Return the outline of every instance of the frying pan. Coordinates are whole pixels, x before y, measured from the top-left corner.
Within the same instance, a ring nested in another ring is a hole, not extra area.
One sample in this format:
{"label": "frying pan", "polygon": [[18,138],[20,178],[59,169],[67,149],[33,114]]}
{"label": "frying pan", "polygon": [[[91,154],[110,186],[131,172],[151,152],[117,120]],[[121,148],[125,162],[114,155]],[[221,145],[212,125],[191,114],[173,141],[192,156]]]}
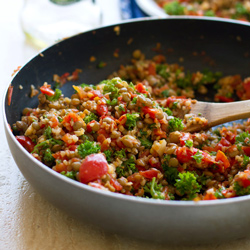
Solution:
{"label": "frying pan", "polygon": [[[134,50],[139,48],[149,59],[156,54],[155,49],[157,43],[161,43],[161,52],[165,54],[169,63],[179,62],[180,57],[182,64],[187,70],[194,71],[209,68],[214,71],[220,71],[225,74],[241,74],[243,78],[250,74],[250,25],[247,23],[211,18],[171,17],[166,19],[146,19],[105,27],[69,38],[45,50],[30,61],[17,73],[11,82],[14,88],[11,105],[7,105],[7,89],[4,101],[4,125],[9,146],[16,163],[24,176],[37,191],[53,204],[78,219],[105,229],[106,231],[120,234],[125,236],[158,242],[166,242],[170,244],[200,244],[226,241],[248,237],[250,226],[250,195],[241,197],[222,200],[193,202],[194,201],[165,201],[126,196],[109,192],[104,192],[72,180],[57,173],[32,157],[15,139],[8,126],[20,119],[22,108],[27,107],[35,107],[38,103],[37,98],[29,98],[31,84],[38,88],[45,82],[52,83],[53,74],[61,75],[66,72],[72,72],[77,68],[83,69],[79,81],[66,83],[62,88],[63,93],[68,97],[73,93],[71,85],[80,83],[95,84],[106,78],[109,74],[118,69],[120,65],[128,63]],[[96,66],[100,61],[106,62],[107,66],[98,70]],[[112,54],[119,49],[119,57],[115,58]],[[90,62],[91,55],[96,57],[96,62]],[[23,89],[19,89],[19,85],[23,85]]]}

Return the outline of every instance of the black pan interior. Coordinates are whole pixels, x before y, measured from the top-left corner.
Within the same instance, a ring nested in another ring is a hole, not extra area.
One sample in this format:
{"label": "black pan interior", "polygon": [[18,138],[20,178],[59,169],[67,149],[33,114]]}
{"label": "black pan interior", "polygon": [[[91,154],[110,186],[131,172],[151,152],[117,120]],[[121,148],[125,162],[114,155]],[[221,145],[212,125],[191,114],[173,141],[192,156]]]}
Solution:
{"label": "black pan interior", "polygon": [[[153,50],[159,42],[161,45],[161,52],[166,55],[168,63],[179,63],[192,72],[197,70],[201,70],[207,68],[213,71],[220,71],[226,74],[240,74],[244,77],[250,75],[250,25],[246,24],[222,20],[186,18],[171,18],[167,19],[147,20],[124,23],[119,25],[120,33],[118,30],[117,25],[106,27],[78,35],[69,39],[63,41],[47,49],[26,64],[22,69],[15,77],[12,82],[14,88],[11,105],[7,106],[7,97],[5,101],[5,105],[8,123],[12,124],[20,118],[23,107],[35,107],[38,102],[36,97],[30,99],[30,85],[32,84],[38,88],[45,82],[52,83],[52,78],[53,74],[61,75],[66,72],[72,72],[77,68],[83,69],[78,82],[69,82],[62,87],[62,91],[67,97],[73,93],[72,84],[76,85],[81,83],[96,84],[102,80],[106,79],[109,74],[118,69],[120,65],[129,63],[132,52],[136,49],[140,49],[149,58],[159,53]],[[101,69],[96,67],[100,62],[104,62],[108,65]],[[114,58],[113,52],[119,50],[119,58]],[[96,56],[96,62],[90,62],[90,56]],[[23,89],[19,89],[19,85],[23,85]],[[180,58],[183,58],[183,62],[179,62]]]}

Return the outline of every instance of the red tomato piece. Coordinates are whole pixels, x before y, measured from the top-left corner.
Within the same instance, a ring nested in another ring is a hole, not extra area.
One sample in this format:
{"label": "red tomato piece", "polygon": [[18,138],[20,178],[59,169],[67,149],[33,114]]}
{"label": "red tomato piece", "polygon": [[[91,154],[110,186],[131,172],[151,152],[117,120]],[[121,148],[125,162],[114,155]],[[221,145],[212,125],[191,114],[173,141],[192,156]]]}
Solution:
{"label": "red tomato piece", "polygon": [[232,102],[235,100],[233,98],[225,97],[226,96],[215,95],[215,99],[218,99],[219,101],[226,102]]}
{"label": "red tomato piece", "polygon": [[250,156],[250,147],[248,146],[242,146],[242,148],[244,152],[247,156]]}
{"label": "red tomato piece", "polygon": [[108,106],[104,104],[98,104],[97,107],[97,114],[100,116],[106,115],[108,112]]}
{"label": "red tomato piece", "polygon": [[88,183],[92,181],[94,181],[100,178],[105,174],[107,174],[108,170],[108,164],[106,159],[104,155],[99,153],[97,154],[92,154],[87,156],[83,161],[80,167],[79,174],[80,182],[87,184]]}
{"label": "red tomato piece", "polygon": [[59,122],[57,117],[55,116],[54,116],[50,119],[51,123],[51,127],[54,128],[58,126]]}
{"label": "red tomato piece", "polygon": [[190,133],[182,133],[182,136],[180,138],[180,144],[181,146],[185,146],[185,144],[187,140],[191,140],[192,138]]}
{"label": "red tomato piece", "polygon": [[150,63],[148,67],[148,73],[151,75],[156,75],[156,68],[155,64],[151,63]]}
{"label": "red tomato piece", "polygon": [[49,95],[47,96],[52,96],[56,93],[51,89],[51,85],[46,85],[48,86],[42,85],[44,86],[40,87],[40,91],[44,94]]}
{"label": "red tomato piece", "polygon": [[23,136],[16,136],[17,141],[29,152],[31,153],[34,149],[35,145],[29,137],[25,136],[21,135]]}
{"label": "red tomato piece", "polygon": [[141,83],[138,83],[135,87],[136,90],[140,93],[144,94],[148,94],[148,91],[147,91],[145,86]]}
{"label": "red tomato piece", "polygon": [[149,114],[149,116],[153,119],[155,119],[155,115],[160,112],[159,111],[158,109],[150,108],[145,106],[145,107],[142,108],[142,112],[146,113],[144,114]]}
{"label": "red tomato piece", "polygon": [[116,190],[117,191],[121,191],[123,187],[122,186],[118,181],[114,179],[110,176],[111,178],[110,179],[110,183]]}
{"label": "red tomato piece", "polygon": [[140,174],[146,178],[151,179],[154,177],[157,177],[158,173],[160,173],[160,171],[154,168],[151,168],[151,169],[143,171],[139,171]]}
{"label": "red tomato piece", "polygon": [[8,89],[8,106],[10,106],[13,92],[13,86],[10,85]]}
{"label": "red tomato piece", "polygon": [[185,146],[183,147],[178,147],[176,151],[176,155],[179,162],[184,163],[186,163],[192,160],[192,156],[195,155],[198,150],[196,148],[192,148],[192,149]]}
{"label": "red tomato piece", "polygon": [[91,100],[92,100],[97,97],[102,98],[103,96],[103,94],[98,90],[94,90],[89,92],[93,94],[94,95],[89,98]]}
{"label": "red tomato piece", "polygon": [[219,161],[219,166],[222,162],[223,167],[223,171],[224,170],[230,166],[230,163],[228,159],[224,153],[220,150],[218,150],[216,155],[216,159],[215,159],[218,163]]}
{"label": "red tomato piece", "polygon": [[204,200],[216,200],[217,199],[215,195],[212,193],[206,193],[206,194],[203,199]]}

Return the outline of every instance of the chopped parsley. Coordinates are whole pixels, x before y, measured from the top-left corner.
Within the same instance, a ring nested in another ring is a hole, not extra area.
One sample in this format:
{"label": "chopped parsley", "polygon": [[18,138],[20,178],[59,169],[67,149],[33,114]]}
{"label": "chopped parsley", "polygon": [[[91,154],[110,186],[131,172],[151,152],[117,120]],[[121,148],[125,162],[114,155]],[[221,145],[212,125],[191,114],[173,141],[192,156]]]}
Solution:
{"label": "chopped parsley", "polygon": [[118,106],[119,111],[125,112],[125,108],[121,105]]}
{"label": "chopped parsley", "polygon": [[139,139],[141,142],[141,146],[143,146],[147,149],[150,149],[151,148],[153,143],[151,142],[153,141],[149,141],[151,140],[144,138],[146,139],[139,138]]}
{"label": "chopped parsley", "polygon": [[189,172],[184,172],[186,173],[179,173],[179,179],[177,179],[175,184],[176,190],[178,190],[181,195],[187,195],[187,199],[190,200],[194,199],[195,198],[197,193],[200,192],[201,188],[201,185],[198,184],[196,176],[193,173]]}
{"label": "chopped parsley", "polygon": [[105,153],[106,159],[108,162],[109,163],[113,162],[112,161],[112,151],[111,150],[107,150],[103,151],[104,155]]}
{"label": "chopped parsley", "polygon": [[248,164],[250,160],[250,157],[249,157],[245,155],[243,155],[243,161],[242,166],[245,168]]}
{"label": "chopped parsley", "polygon": [[39,148],[40,148],[44,150],[48,148],[50,148],[54,146],[55,145],[60,144],[58,145],[63,145],[64,142],[60,140],[57,140],[53,138],[49,139],[36,145],[31,153],[35,153],[39,154],[39,150],[40,152]]}
{"label": "chopped parsley", "polygon": [[170,76],[169,72],[167,72],[167,65],[163,64],[156,64],[156,70],[157,74],[164,78],[164,79],[168,79],[169,75]]}
{"label": "chopped parsley", "polygon": [[97,115],[95,115],[95,114],[91,112],[89,115],[85,116],[83,120],[85,120],[83,121],[87,124],[92,121],[95,120],[97,121],[98,119]]}
{"label": "chopped parsley", "polygon": [[198,150],[195,155],[192,156],[193,160],[194,158],[195,160],[198,164],[201,163],[202,159],[203,159],[203,155],[202,155],[201,151]]}
{"label": "chopped parsley", "polygon": [[116,151],[114,154],[114,156],[120,158],[121,159],[126,158],[126,156],[125,149],[121,149],[120,151]]}
{"label": "chopped parsley", "polygon": [[222,199],[226,197],[222,194],[223,189],[224,190],[225,190],[224,186],[223,188],[217,189],[214,194],[217,199]]}
{"label": "chopped parsley", "polygon": [[131,171],[133,173],[137,172],[138,170],[135,165],[135,162],[133,157],[131,156],[128,160],[124,161],[121,167],[117,167],[116,170],[116,172],[119,178],[123,176],[127,176],[129,173],[127,172]]}
{"label": "chopped parsley", "polygon": [[51,148],[47,148],[44,152],[43,160],[48,164],[49,164],[53,163],[55,159],[52,155],[52,153],[50,149]]}
{"label": "chopped parsley", "polygon": [[165,176],[168,183],[172,185],[174,185],[176,182],[176,180],[178,177],[179,172],[178,172],[177,168],[171,167],[170,168],[167,164],[163,164],[162,167],[163,167],[164,175]]}
{"label": "chopped parsley", "polygon": [[126,123],[125,123],[129,130],[132,130],[136,125],[136,123],[139,119],[139,114],[137,113],[131,113],[133,114],[127,113],[126,115],[127,121],[126,119]]}
{"label": "chopped parsley", "polygon": [[237,135],[235,139],[236,144],[240,144],[246,146],[250,144],[250,135],[248,131],[247,132],[243,132]]}
{"label": "chopped parsley", "polygon": [[234,187],[233,187],[236,192],[236,195],[239,196],[249,195],[250,193],[250,186],[245,187],[245,188],[238,184],[240,183],[236,182],[234,183]]}
{"label": "chopped parsley", "polygon": [[57,101],[61,96],[62,95],[62,91],[60,89],[56,88],[55,91],[54,95],[50,96],[46,95],[46,99],[50,101]]}
{"label": "chopped parsley", "polygon": [[189,148],[193,146],[193,141],[191,140],[186,140],[185,142],[185,146],[189,147]]}
{"label": "chopped parsley", "polygon": [[168,108],[165,108],[161,107],[163,111],[164,112],[169,116],[170,116],[174,113]]}
{"label": "chopped parsley", "polygon": [[83,84],[78,85],[83,88],[88,87],[95,89],[96,89],[96,86],[91,84],[89,85],[90,84],[81,83]]}
{"label": "chopped parsley", "polygon": [[136,104],[137,102],[137,98],[135,96],[132,101],[132,104]]}
{"label": "chopped parsley", "polygon": [[165,97],[169,97],[169,90],[165,89],[167,90],[162,91],[162,96]]}
{"label": "chopped parsley", "polygon": [[170,132],[183,130],[184,126],[181,119],[176,117],[175,117],[170,120],[169,121],[169,126]]}
{"label": "chopped parsley", "polygon": [[69,171],[67,172],[63,171],[59,174],[61,174],[71,179],[76,180],[76,173],[78,172],[74,171]]}
{"label": "chopped parsley", "polygon": [[165,195],[161,192],[162,188],[162,185],[161,184],[157,184],[156,179],[157,178],[153,177],[151,182],[146,183],[146,185],[144,187],[144,192],[150,194],[151,196],[151,198],[156,199],[165,199]]}
{"label": "chopped parsley", "polygon": [[95,145],[95,143],[90,141],[86,140],[86,142],[79,145],[77,149],[78,149],[78,153],[83,159],[87,156],[91,154],[99,153],[100,151],[100,145]]}
{"label": "chopped parsley", "polygon": [[174,1],[169,3],[168,3],[164,5],[164,9],[167,14],[172,15],[184,15],[184,8],[178,1]]}
{"label": "chopped parsley", "polygon": [[121,83],[122,80],[117,78],[115,78],[111,80],[105,80],[100,83],[103,84],[104,84],[103,93],[104,94],[109,94],[109,96],[111,100],[116,99],[119,97],[119,88],[116,87],[116,84]]}
{"label": "chopped parsley", "polygon": [[52,135],[52,130],[50,126],[49,126],[45,129],[44,134],[46,136],[46,140],[47,139],[53,138],[52,137],[51,133]]}

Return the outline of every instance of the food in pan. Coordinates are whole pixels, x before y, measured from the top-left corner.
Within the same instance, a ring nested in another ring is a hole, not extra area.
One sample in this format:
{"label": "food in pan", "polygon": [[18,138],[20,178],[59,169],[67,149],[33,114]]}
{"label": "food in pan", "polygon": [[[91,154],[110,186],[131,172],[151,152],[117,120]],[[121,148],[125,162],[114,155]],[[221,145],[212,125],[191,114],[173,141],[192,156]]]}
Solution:
{"label": "food in pan", "polygon": [[242,1],[226,0],[209,0],[205,1],[189,0],[155,0],[156,3],[165,10],[166,13],[170,15],[184,15],[201,16],[205,16],[227,18],[245,21],[250,21],[250,1],[246,0]]}
{"label": "food in pan", "polygon": [[188,73],[179,64],[166,64],[164,56],[158,55],[148,61],[140,51],[136,50],[133,54],[132,65],[122,66],[117,72],[112,73],[109,78],[96,85],[72,85],[76,92],[70,97],[64,97],[60,89],[52,89],[50,84],[46,83],[40,88],[38,108],[24,108],[21,120],[16,122],[12,127],[18,141],[38,160],[59,173],[80,182],[99,189],[139,197],[167,200],[207,200],[231,198],[250,194],[250,120],[225,127],[223,126],[213,130],[192,134],[184,131],[195,123],[206,124],[207,120],[200,113],[197,117],[189,113],[190,106],[196,93],[206,95],[210,84],[217,89],[216,100],[221,101],[232,101],[236,98],[241,99],[249,99],[250,89],[250,78],[242,79],[237,75],[223,77],[219,72],[213,73],[209,71]]}

